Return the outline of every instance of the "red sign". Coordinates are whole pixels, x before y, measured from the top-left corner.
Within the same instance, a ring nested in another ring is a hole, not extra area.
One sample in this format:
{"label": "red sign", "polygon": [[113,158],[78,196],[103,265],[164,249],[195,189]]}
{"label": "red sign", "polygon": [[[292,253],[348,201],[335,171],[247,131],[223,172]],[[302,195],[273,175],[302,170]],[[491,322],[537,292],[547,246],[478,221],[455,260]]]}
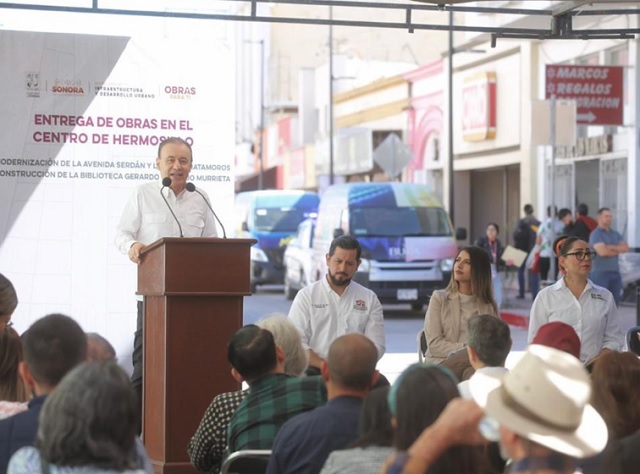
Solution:
{"label": "red sign", "polygon": [[466,141],[479,141],[496,137],[496,74],[492,72],[483,72],[465,79],[462,94],[462,119],[463,139]]}
{"label": "red sign", "polygon": [[553,95],[560,100],[575,100],[577,104],[577,123],[587,125],[623,125],[623,67],[617,66],[546,65],[546,98],[550,99]]}

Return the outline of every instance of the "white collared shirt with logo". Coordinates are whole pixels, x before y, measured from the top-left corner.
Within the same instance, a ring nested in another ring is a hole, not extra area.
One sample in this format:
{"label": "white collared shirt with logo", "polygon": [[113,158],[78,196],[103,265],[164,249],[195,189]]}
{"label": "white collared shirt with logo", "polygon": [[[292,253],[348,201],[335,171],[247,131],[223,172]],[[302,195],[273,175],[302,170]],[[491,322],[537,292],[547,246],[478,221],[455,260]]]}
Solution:
{"label": "white collared shirt with logo", "polygon": [[353,281],[346,287],[342,297],[332,290],[325,276],[320,280],[298,292],[289,312],[289,318],[301,333],[304,349],[311,349],[321,357],[326,359],[330,344],[338,337],[348,333],[361,333],[370,339],[376,346],[380,359],[385,351],[385,339],[383,313],[382,306],[374,292]]}
{"label": "white collared shirt with logo", "polygon": [[581,342],[580,358],[582,362],[587,362],[600,353],[602,349],[606,348],[616,351],[622,350],[624,343],[624,336],[617,317],[617,309],[612,294],[606,289],[595,284],[589,279],[583,292],[577,300],[567,287],[563,277],[554,284],[545,288],[539,292],[532,306],[530,315],[528,335],[528,342],[531,343],[541,326],[549,322],[560,321],[572,326],[576,332]]}

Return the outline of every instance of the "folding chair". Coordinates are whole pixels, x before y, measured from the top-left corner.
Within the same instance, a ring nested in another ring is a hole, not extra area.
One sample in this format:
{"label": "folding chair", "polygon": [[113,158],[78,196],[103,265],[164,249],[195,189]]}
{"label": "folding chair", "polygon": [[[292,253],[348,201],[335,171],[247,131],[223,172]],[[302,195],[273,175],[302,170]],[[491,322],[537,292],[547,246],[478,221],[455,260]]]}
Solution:
{"label": "folding chair", "polygon": [[224,462],[221,469],[221,474],[265,474],[269,460],[271,454],[271,450],[242,450],[232,453]]}
{"label": "folding chair", "polygon": [[629,329],[626,334],[626,340],[627,346],[629,351],[634,353],[640,357],[640,326],[636,326]]}
{"label": "folding chair", "polygon": [[426,334],[423,328],[417,333],[417,344],[418,360],[420,363],[424,362],[426,350],[427,350],[427,345]]}

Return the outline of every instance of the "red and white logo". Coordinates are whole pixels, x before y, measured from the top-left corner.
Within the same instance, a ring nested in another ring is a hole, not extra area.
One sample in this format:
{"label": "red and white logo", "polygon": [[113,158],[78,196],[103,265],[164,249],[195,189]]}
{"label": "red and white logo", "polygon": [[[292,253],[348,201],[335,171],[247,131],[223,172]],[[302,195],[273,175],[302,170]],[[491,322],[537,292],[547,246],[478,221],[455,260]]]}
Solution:
{"label": "red and white logo", "polygon": [[480,141],[496,137],[496,74],[493,72],[482,72],[465,79],[462,94],[462,121],[463,139],[466,141]]}

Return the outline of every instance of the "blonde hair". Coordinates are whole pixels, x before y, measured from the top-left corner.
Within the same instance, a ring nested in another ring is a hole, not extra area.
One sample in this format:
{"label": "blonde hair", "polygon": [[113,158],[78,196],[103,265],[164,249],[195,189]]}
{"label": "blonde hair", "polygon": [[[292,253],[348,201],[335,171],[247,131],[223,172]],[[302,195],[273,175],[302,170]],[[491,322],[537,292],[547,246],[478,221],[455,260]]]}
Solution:
{"label": "blonde hair", "polygon": [[[456,260],[463,251],[469,254],[471,265],[471,282],[472,294],[486,304],[492,304],[497,315],[498,313],[498,308],[494,298],[492,282],[491,263],[489,256],[486,251],[479,247],[472,246],[461,249],[456,256]],[[452,270],[450,281],[446,289],[449,294],[458,294],[458,284],[455,280],[455,272]]]}

